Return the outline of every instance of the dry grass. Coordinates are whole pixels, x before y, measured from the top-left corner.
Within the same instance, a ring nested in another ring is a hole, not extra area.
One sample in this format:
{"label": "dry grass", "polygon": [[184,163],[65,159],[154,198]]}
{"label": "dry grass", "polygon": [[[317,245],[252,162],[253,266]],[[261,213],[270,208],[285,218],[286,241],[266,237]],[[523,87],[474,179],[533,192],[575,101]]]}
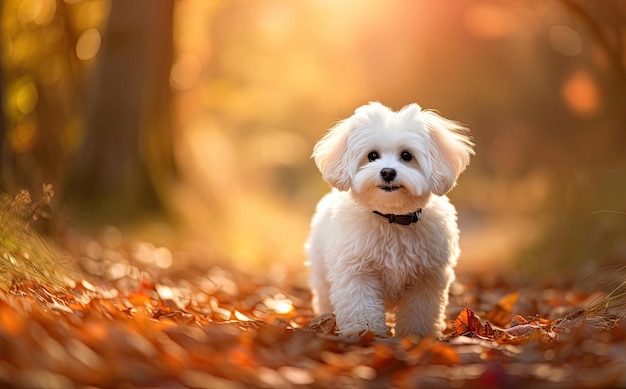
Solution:
{"label": "dry grass", "polygon": [[43,197],[34,203],[28,190],[23,189],[14,197],[4,194],[0,194],[0,289],[7,290],[14,284],[26,281],[35,281],[50,288],[57,290],[64,289],[63,272],[59,264],[61,256],[54,248],[31,227],[31,223],[39,218],[48,216],[45,210],[49,207],[54,193],[51,185],[43,184]]}
{"label": "dry grass", "polygon": [[604,269],[600,274],[600,282],[606,291],[597,298],[589,302],[585,308],[585,312],[587,317],[587,324],[603,329],[609,329],[616,326],[620,322],[626,319],[626,266],[611,266]]}

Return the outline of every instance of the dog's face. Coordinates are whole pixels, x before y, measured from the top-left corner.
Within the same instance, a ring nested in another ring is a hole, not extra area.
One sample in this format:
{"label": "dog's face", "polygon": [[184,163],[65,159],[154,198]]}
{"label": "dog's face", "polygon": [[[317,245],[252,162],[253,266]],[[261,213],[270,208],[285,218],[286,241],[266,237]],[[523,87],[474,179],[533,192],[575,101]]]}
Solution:
{"label": "dog's face", "polygon": [[332,186],[343,191],[350,190],[354,199],[365,207],[385,213],[408,213],[424,206],[432,193],[443,195],[453,188],[458,177],[465,168],[473,151],[467,130],[459,124],[443,118],[431,111],[424,111],[416,104],[408,105],[396,113],[379,103],[371,103],[358,108],[352,116],[333,127],[315,147],[313,157],[325,180]]}

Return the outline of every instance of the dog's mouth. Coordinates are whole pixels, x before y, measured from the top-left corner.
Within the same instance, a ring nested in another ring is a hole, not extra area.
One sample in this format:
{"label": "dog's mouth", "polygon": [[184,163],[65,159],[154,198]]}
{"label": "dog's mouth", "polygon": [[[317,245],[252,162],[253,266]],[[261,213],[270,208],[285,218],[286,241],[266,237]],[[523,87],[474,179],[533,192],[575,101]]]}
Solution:
{"label": "dog's mouth", "polygon": [[387,192],[392,192],[397,190],[401,188],[398,186],[394,186],[388,185],[386,186],[380,186],[380,190],[381,189]]}

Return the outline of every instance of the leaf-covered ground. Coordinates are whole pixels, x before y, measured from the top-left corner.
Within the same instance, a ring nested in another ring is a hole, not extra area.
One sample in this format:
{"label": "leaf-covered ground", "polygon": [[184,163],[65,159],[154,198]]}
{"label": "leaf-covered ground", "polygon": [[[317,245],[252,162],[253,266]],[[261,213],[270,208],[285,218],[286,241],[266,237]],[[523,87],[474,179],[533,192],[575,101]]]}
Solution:
{"label": "leaf-covered ground", "polygon": [[452,288],[448,327],[444,339],[389,338],[380,340],[368,334],[357,340],[336,337],[333,316],[313,317],[305,270],[291,271],[276,265],[268,272],[230,270],[225,267],[190,267],[178,272],[164,270],[181,254],[146,243],[124,245],[118,241],[113,247],[93,239],[77,238],[70,251],[82,268],[65,290],[54,290],[34,281],[21,281],[0,293],[0,384],[25,387],[198,387],[215,388],[370,387],[469,387],[484,388],[563,387],[626,387],[626,332],[620,325],[624,289],[621,269],[616,268],[613,294],[579,290],[565,278],[548,284],[519,276],[486,275],[460,277]]}

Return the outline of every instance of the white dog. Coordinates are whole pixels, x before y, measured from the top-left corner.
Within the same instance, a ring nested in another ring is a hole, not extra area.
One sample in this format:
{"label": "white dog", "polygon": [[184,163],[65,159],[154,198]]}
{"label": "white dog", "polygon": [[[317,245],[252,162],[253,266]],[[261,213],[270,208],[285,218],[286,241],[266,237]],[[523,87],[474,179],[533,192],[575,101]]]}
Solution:
{"label": "white dog", "polygon": [[460,254],[456,210],[445,195],[455,186],[458,177],[468,164],[473,150],[468,130],[457,123],[443,118],[432,111],[423,110],[416,104],[408,105],[396,113],[379,103],[371,103],[357,109],[351,117],[338,123],[314,146],[313,157],[323,177],[334,189],[319,202],[306,248],[310,266],[314,309],[317,314],[334,312],[341,336],[358,336],[369,330],[376,336],[384,337],[392,334],[386,323],[386,309],[395,312],[395,336],[440,334],[445,327],[445,310],[448,300],[448,289],[454,278],[454,267]]}

